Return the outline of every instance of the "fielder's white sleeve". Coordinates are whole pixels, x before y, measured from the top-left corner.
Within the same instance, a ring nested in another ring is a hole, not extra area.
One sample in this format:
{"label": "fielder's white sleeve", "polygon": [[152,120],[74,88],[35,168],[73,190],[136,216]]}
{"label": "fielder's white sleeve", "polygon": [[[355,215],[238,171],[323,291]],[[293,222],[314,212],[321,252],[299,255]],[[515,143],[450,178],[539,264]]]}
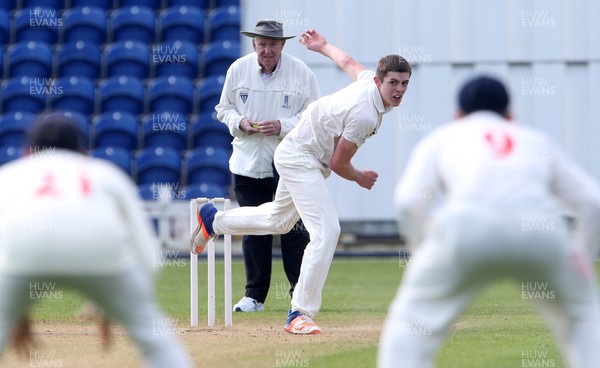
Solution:
{"label": "fielder's white sleeve", "polygon": [[586,250],[592,257],[597,251],[600,244],[600,226],[597,225],[600,218],[600,188],[595,180],[587,173],[558,149],[554,148],[556,155],[556,160],[553,166],[551,189],[553,193],[565,203],[572,212],[575,218],[575,228],[573,234],[573,245]]}
{"label": "fielder's white sleeve", "polygon": [[161,269],[155,265],[154,260],[160,257],[160,244],[152,229],[149,217],[143,207],[143,203],[136,187],[125,174],[116,169],[113,175],[114,194],[117,199],[124,221],[124,225],[129,231],[130,243],[132,250],[140,264],[140,266],[150,274],[155,274]]}
{"label": "fielder's white sleeve", "polygon": [[437,168],[437,134],[433,134],[420,141],[412,152],[405,170],[396,188],[394,201],[400,235],[404,237],[409,248],[415,249],[422,241],[426,231],[429,214],[437,197],[442,194],[441,178]]}

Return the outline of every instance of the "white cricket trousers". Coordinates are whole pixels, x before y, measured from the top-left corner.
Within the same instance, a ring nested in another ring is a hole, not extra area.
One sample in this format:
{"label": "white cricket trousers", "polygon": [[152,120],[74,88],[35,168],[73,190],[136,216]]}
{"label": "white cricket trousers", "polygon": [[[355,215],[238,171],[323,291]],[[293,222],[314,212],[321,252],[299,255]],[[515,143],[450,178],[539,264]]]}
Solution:
{"label": "white cricket trousers", "polygon": [[145,367],[159,368],[182,367],[193,367],[192,363],[187,353],[175,338],[173,331],[168,331],[162,326],[169,325],[159,310],[154,298],[153,286],[150,278],[143,271],[132,269],[120,274],[92,276],[86,275],[52,276],[8,275],[0,273],[0,340],[0,353],[6,347],[12,328],[24,316],[34,300],[45,293],[38,290],[49,284],[54,291],[70,289],[80,292],[98,305],[109,319],[117,322],[123,326],[132,340],[138,345]]}
{"label": "white cricket trousers", "polygon": [[299,152],[291,140],[285,138],[277,147],[274,157],[274,163],[280,177],[274,200],[256,207],[242,207],[223,212],[218,212],[213,223],[213,229],[216,234],[249,235],[285,234],[291,230],[300,216],[310,236],[310,241],[305,249],[298,282],[294,290],[291,303],[293,309],[314,317],[319,313],[323,289],[339,238],[340,227],[335,205],[325,181],[328,171],[315,157],[305,152]]}
{"label": "white cricket trousers", "polygon": [[[535,207],[508,210],[480,206],[452,206],[444,208],[434,219],[427,239],[409,262],[397,295],[390,307],[381,338],[377,367],[429,368],[434,366],[435,358],[456,318],[465,310],[487,285],[496,280],[509,277],[516,281],[521,289],[521,294],[515,297],[530,300],[552,331],[566,363],[573,368],[594,368],[600,365],[600,307],[597,294],[596,275],[591,261],[584,253],[569,246],[569,236],[566,222],[559,216],[535,211]],[[523,351],[537,351],[536,346],[523,346]],[[521,362],[521,354],[514,358]],[[539,360],[536,364],[549,364]],[[557,365],[561,358],[555,356]]]}

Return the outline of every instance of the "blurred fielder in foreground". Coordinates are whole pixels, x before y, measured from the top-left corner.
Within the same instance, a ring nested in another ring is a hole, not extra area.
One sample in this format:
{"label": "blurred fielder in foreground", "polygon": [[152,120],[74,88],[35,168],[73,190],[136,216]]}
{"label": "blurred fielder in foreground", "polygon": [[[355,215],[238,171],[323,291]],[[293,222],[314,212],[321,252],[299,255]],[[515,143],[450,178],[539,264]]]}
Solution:
{"label": "blurred fielder in foreground", "polygon": [[280,177],[274,201],[255,207],[242,207],[219,213],[212,205],[205,205],[199,210],[198,225],[192,238],[192,246],[197,251],[204,249],[208,239],[218,234],[250,234],[254,235],[287,233],[300,217],[310,234],[310,241],[305,250],[301,266],[299,279],[292,296],[291,307],[284,327],[285,331],[295,334],[321,334],[321,328],[312,320],[320,311],[322,290],[339,240],[340,226],[334,202],[325,181],[332,170],[341,177],[354,182],[366,189],[371,189],[377,180],[378,174],[371,170],[361,170],[354,167],[351,161],[357,151],[369,137],[377,133],[385,113],[400,105],[402,98],[408,87],[411,71],[409,63],[398,55],[384,56],[378,63],[376,72],[368,70],[343,51],[329,43],[315,30],[306,30],[300,41],[310,50],[321,53],[332,60],[351,77],[354,82],[337,92],[309,104],[298,123],[276,148],[274,162]]}
{"label": "blurred fielder in foreground", "polygon": [[[600,236],[600,228],[596,223],[600,217],[600,190],[594,180],[569,159],[545,136],[527,127],[510,122],[508,92],[501,82],[491,77],[481,76],[468,81],[459,92],[459,116],[457,120],[432,132],[416,146],[397,189],[395,200],[400,230],[416,253],[406,269],[398,294],[391,305],[380,344],[379,368],[398,367],[433,368],[437,351],[442,345],[454,321],[488,284],[500,278],[510,277],[522,284],[522,297],[530,299],[552,330],[570,368],[596,368],[600,359],[600,311],[595,274],[590,255]],[[564,217],[565,209],[574,217],[573,235]],[[443,203],[432,213],[433,202],[444,196]]]}
{"label": "blurred fielder in foreground", "polygon": [[38,117],[28,135],[28,156],[0,167],[0,352],[6,347],[11,331],[15,328],[16,344],[23,348],[30,337],[27,314],[32,302],[57,289],[71,288],[83,294],[101,308],[106,317],[123,325],[129,335],[139,347],[146,367],[192,367],[189,357],[171,333],[162,330],[157,334],[153,326],[164,326],[166,317],[160,313],[154,297],[153,274],[160,269],[153,264],[153,260],[159,253],[159,245],[153,234],[134,185],[125,174],[109,163],[82,154],[83,133],[66,117],[58,113]]}

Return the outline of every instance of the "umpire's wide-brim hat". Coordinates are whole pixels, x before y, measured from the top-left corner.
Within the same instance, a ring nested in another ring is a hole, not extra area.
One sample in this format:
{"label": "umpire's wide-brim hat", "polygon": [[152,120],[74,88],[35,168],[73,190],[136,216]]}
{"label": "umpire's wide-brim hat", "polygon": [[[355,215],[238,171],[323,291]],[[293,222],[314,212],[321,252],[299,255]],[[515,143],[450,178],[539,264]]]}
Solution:
{"label": "umpire's wide-brim hat", "polygon": [[287,40],[295,37],[295,35],[289,36],[283,36],[283,23],[273,20],[259,20],[256,24],[255,28],[253,32],[245,31],[239,32],[244,35],[252,38],[257,37],[264,37]]}

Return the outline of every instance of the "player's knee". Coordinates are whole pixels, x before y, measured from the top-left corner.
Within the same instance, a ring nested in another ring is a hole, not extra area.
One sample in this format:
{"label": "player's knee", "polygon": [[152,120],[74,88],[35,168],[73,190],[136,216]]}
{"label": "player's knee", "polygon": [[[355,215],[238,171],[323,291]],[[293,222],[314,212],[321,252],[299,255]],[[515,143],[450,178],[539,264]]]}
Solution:
{"label": "player's knee", "polygon": [[326,227],[325,236],[328,239],[324,239],[328,242],[336,242],[340,239],[339,238],[341,231],[341,229],[339,223],[335,223],[337,224],[328,225],[327,223]]}

